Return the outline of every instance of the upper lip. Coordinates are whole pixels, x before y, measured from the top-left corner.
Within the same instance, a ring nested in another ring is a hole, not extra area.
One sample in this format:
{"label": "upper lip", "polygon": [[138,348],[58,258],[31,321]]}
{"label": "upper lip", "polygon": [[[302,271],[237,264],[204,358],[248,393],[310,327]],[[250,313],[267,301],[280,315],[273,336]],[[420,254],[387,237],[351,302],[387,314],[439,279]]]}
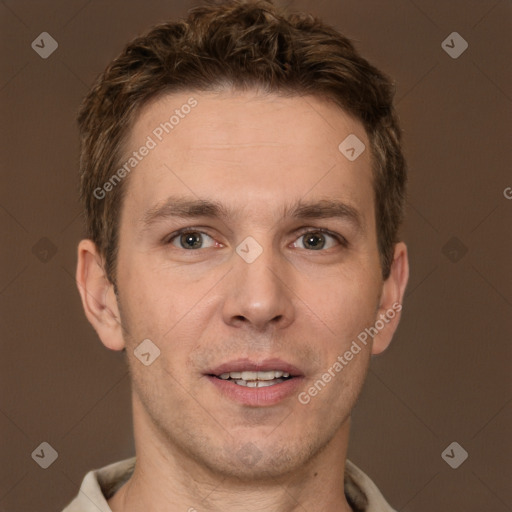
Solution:
{"label": "upper lip", "polygon": [[286,372],[294,377],[303,376],[303,372],[293,365],[278,358],[273,358],[257,361],[247,358],[238,359],[223,363],[205,372],[205,374],[218,376],[222,374],[231,372],[254,371],[276,370]]}

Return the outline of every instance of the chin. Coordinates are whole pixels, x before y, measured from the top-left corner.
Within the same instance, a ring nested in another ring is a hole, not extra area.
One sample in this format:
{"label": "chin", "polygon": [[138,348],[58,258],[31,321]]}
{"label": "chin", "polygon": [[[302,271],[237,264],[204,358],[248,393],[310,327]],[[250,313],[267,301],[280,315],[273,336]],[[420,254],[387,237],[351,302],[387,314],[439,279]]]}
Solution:
{"label": "chin", "polygon": [[322,447],[321,441],[317,438],[311,443],[303,436],[277,436],[266,432],[264,436],[247,435],[242,438],[231,439],[228,445],[215,457],[203,462],[208,467],[216,473],[245,482],[263,481],[271,479],[276,480],[303,469],[307,464]]}
{"label": "chin", "polygon": [[252,445],[248,444],[240,449],[241,450],[229,459],[224,461],[221,467],[214,468],[216,472],[245,483],[250,482],[270,480],[274,480],[284,477],[288,474],[293,473],[299,468],[303,467],[303,457],[283,451],[270,453],[263,452]]}

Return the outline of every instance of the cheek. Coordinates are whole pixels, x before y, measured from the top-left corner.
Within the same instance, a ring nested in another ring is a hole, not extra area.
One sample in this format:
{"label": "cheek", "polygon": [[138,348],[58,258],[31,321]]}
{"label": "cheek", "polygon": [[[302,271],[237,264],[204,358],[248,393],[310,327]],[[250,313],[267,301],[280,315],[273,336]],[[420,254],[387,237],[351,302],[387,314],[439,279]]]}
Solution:
{"label": "cheek", "polygon": [[[306,420],[316,424],[314,431],[329,430],[334,433],[350,414],[356,403],[364,383],[369,363],[369,349],[362,348],[360,352],[353,355],[350,361],[344,359],[345,350],[329,358],[329,362],[324,369],[313,377],[297,398],[307,418]],[[340,356],[342,362],[338,360]]]}
{"label": "cheek", "polygon": [[[157,360],[161,366],[172,370],[174,374],[185,375],[187,371],[187,356],[203,342],[203,337],[206,330],[202,328],[209,317],[210,313],[206,305],[201,302],[204,293],[199,290],[184,287],[178,284],[171,289],[165,282],[156,280],[142,279],[142,276],[137,276],[139,280],[125,281],[125,286],[120,290],[121,304],[121,318],[125,331],[125,339],[132,364],[138,369],[139,362],[134,356],[133,352],[143,340],[148,339],[157,347],[160,352]],[[169,379],[169,375],[164,372],[161,376],[164,381]]]}
{"label": "cheek", "polygon": [[[166,342],[166,333],[171,333],[176,320],[173,314],[173,309],[170,305],[168,297],[160,295],[160,291],[146,286],[149,282],[142,280],[138,282],[125,279],[123,286],[119,285],[119,298],[121,321],[124,331],[124,337],[130,359],[134,358],[134,351],[144,340],[149,339],[160,350],[159,359],[163,360],[167,357]],[[138,360],[134,359],[133,364],[140,364]]]}
{"label": "cheek", "polygon": [[326,328],[327,332],[335,336],[342,346],[349,340],[355,337],[368,326],[373,324],[378,303],[378,289],[374,281],[354,276],[347,277],[340,275],[336,278],[331,278],[304,289],[301,295],[307,297],[306,304]]}

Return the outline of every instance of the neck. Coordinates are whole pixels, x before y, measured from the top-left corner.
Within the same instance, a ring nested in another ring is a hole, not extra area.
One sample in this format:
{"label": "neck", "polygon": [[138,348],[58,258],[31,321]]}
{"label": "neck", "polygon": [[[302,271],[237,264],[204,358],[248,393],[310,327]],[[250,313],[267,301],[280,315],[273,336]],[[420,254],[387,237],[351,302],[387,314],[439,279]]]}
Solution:
{"label": "neck", "polygon": [[134,512],[142,510],[173,512],[177,511],[200,512],[238,512],[242,506],[245,512],[268,511],[297,512],[307,510],[311,512],[352,512],[344,493],[344,472],[349,433],[349,419],[345,422],[327,445],[304,464],[285,474],[255,480],[239,479],[216,473],[198,462],[191,454],[185,453],[170,439],[163,436],[144,413],[140,403],[134,398],[134,425],[137,459],[132,477],[108,502],[112,512]]}

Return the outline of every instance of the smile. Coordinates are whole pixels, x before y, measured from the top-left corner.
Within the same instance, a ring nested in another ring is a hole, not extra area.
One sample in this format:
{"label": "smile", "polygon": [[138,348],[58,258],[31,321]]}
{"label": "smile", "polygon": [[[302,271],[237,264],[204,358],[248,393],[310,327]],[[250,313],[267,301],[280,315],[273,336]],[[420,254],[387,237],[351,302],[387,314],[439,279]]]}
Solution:
{"label": "smile", "polygon": [[253,371],[231,372],[223,373],[216,377],[223,380],[230,381],[238,385],[247,387],[258,388],[272,386],[283,382],[291,378],[289,373],[278,370],[266,370],[264,371]]}

